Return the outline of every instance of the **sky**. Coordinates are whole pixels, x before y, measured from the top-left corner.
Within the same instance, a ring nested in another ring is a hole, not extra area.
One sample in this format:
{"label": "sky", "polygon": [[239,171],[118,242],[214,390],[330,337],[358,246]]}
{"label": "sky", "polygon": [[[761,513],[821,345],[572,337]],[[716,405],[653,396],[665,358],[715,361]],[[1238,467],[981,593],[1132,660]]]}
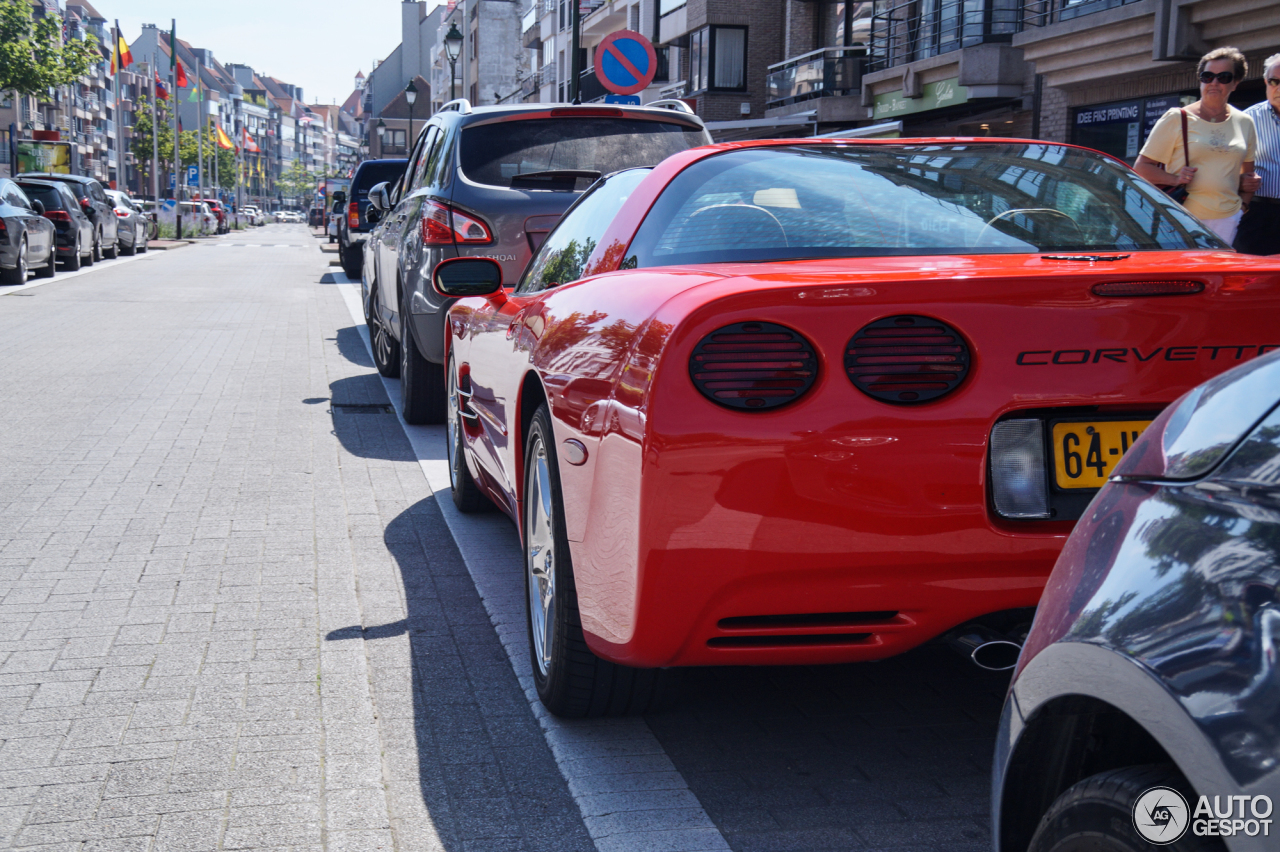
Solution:
{"label": "sky", "polygon": [[[352,91],[357,70],[368,74],[376,60],[384,59],[400,42],[400,0],[230,0],[183,2],[152,0],[91,0],[95,9],[111,23],[117,18],[129,44],[138,37],[143,23],[154,23],[166,31],[176,16],[178,37],[194,46],[209,49],[220,62],[246,64],[263,73],[302,87],[307,101],[315,104],[342,103]],[[437,5],[436,0],[428,0],[428,9]]]}

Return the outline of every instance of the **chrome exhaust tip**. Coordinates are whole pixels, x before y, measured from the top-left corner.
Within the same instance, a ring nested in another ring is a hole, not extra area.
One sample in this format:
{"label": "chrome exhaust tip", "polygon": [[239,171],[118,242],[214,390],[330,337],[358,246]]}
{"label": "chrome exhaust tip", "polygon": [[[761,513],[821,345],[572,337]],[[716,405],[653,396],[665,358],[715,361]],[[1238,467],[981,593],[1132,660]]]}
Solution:
{"label": "chrome exhaust tip", "polygon": [[968,658],[977,666],[985,670],[995,672],[1012,670],[1017,664],[1022,644],[1008,636],[978,623],[970,623],[955,629],[944,635],[944,641],[957,652]]}

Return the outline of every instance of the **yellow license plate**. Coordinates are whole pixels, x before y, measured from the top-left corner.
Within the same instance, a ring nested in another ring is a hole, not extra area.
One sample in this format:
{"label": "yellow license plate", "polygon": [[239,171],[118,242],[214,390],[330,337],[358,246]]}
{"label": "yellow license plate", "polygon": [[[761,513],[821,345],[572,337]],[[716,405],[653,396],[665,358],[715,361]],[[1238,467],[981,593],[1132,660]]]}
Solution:
{"label": "yellow license plate", "polygon": [[1099,488],[1104,485],[1121,458],[1150,424],[1150,420],[1129,421],[1060,422],[1053,425],[1052,434],[1056,485],[1063,489]]}

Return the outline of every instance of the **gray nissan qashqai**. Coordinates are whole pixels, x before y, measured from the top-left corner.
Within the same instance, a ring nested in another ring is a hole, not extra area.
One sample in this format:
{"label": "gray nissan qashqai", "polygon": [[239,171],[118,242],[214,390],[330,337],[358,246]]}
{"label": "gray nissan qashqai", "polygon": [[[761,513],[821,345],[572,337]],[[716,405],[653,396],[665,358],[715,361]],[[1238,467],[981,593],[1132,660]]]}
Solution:
{"label": "gray nissan qashqai", "polygon": [[488,257],[500,262],[506,284],[518,281],[530,257],[573,201],[602,175],[637,166],[653,166],[672,154],[713,141],[702,123],[683,101],[663,101],[643,107],[605,105],[531,104],[474,108],[463,98],[448,103],[428,121],[416,141],[403,177],[397,182],[380,184],[370,189],[367,219],[377,224],[365,245],[361,291],[377,367],[382,376],[401,378],[404,419],[413,424],[443,423],[447,409],[444,357],[444,324],[451,301],[437,295],[430,284],[433,270],[441,260],[461,256]]}

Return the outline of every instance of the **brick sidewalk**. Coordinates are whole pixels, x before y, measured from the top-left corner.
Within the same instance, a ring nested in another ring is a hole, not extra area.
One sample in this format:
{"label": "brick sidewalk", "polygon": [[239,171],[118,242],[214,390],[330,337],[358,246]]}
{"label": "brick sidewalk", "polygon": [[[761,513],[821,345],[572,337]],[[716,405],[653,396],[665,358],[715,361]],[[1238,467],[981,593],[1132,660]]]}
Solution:
{"label": "brick sidewalk", "polygon": [[215,251],[205,245],[14,295],[0,303],[0,497],[0,848],[55,850],[452,850],[587,850],[592,844],[394,416],[335,286],[317,284],[327,267],[311,236],[283,227],[270,240],[299,246],[265,254]]}

